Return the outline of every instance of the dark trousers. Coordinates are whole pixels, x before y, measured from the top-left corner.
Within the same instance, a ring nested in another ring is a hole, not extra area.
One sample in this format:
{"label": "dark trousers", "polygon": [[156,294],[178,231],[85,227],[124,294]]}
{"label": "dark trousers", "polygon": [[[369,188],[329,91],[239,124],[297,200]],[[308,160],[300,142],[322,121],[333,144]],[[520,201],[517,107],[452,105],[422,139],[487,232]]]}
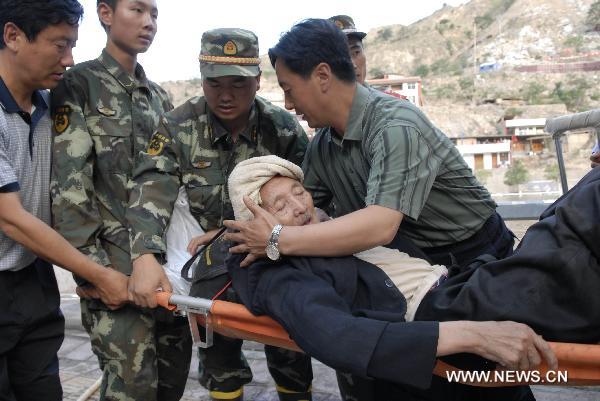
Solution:
{"label": "dark trousers", "polygon": [[0,401],[55,401],[62,400],[62,388],[60,383],[57,353],[64,338],[64,318],[59,308],[60,297],[52,265],[39,259],[25,268],[17,272],[7,271],[0,272],[0,364]]}
{"label": "dark trousers", "polygon": [[435,264],[450,266],[457,264],[462,268],[467,265],[480,255],[487,254],[494,256],[498,259],[502,259],[513,254],[514,240],[514,235],[506,226],[501,216],[494,212],[487,220],[479,231],[470,237],[466,239],[453,244],[436,247],[422,248],[422,250],[427,256],[429,260]]}

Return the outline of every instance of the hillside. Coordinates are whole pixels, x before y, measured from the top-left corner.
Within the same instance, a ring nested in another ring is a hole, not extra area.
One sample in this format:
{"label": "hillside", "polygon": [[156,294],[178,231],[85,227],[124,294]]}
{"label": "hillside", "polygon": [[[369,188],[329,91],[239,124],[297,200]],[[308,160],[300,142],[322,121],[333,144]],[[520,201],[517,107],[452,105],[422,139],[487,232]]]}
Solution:
{"label": "hillside", "polygon": [[[380,27],[369,31],[365,41],[369,78],[381,77],[385,74],[418,75],[423,78],[424,109],[432,115],[432,120],[451,136],[473,131],[492,132],[498,119],[502,117],[509,107],[498,103],[496,99],[516,99],[527,105],[544,104],[564,104],[567,110],[573,112],[600,106],[599,71],[586,72],[532,73],[516,71],[526,66],[563,64],[571,67],[576,62],[600,61],[600,33],[592,30],[592,26],[587,20],[590,7],[595,0],[473,0],[459,7],[445,6],[431,15],[408,26],[394,25]],[[201,93],[200,80],[169,82],[164,84],[177,105],[190,96]],[[261,66],[263,73],[261,92],[262,96],[281,98],[275,75],[267,57],[263,55]],[[499,70],[487,73],[478,73],[478,66],[483,63],[496,63]]]}
{"label": "hillside", "polygon": [[[425,101],[431,103],[447,100],[479,104],[493,99],[504,98],[522,99],[529,104],[564,103],[571,112],[600,106],[600,89],[597,85],[599,72],[525,73],[514,70],[526,66],[564,64],[571,67],[572,63],[600,60],[600,33],[592,30],[586,20],[593,0],[473,0],[459,7],[446,6],[429,16],[409,26],[396,25],[381,27],[370,31],[365,41],[370,77],[376,77],[384,74],[417,75],[422,76]],[[477,71],[481,63],[494,63],[499,67],[498,71],[483,73]]]}
{"label": "hillside", "polygon": [[473,67],[473,55],[476,43],[476,63],[497,62],[507,66],[535,63],[556,56],[599,50],[598,35],[588,33],[585,19],[593,0],[473,0],[459,7],[445,6],[430,16],[409,26],[398,25],[382,27],[369,32],[365,43],[369,56],[371,75],[389,70],[406,73],[449,72],[458,73]]}

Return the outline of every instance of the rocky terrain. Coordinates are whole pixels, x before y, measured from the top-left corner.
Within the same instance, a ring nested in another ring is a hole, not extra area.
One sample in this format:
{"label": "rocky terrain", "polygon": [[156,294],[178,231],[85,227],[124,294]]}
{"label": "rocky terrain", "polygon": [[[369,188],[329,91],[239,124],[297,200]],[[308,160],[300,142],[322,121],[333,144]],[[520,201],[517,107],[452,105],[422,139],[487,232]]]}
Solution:
{"label": "rocky terrain", "polygon": [[[563,104],[570,113],[600,106],[599,71],[551,73],[528,73],[514,70],[523,66],[565,64],[600,61],[600,34],[591,20],[600,18],[591,14],[590,7],[599,0],[473,0],[459,7],[445,6],[429,16],[408,26],[392,25],[375,28],[369,32],[364,42],[368,61],[369,78],[381,77],[385,74],[417,75],[422,77],[425,109],[436,114],[435,122],[450,136],[482,129],[490,130],[509,107],[496,99],[517,99],[524,105],[537,104]],[[200,79],[163,83],[177,104],[194,95],[201,93]],[[265,54],[262,58],[263,75],[260,93],[269,98],[281,98],[274,73]],[[486,73],[478,72],[481,63],[496,63],[498,70]],[[461,116],[473,116],[462,120],[462,126],[457,126],[455,115],[458,105]],[[390,3],[390,8],[402,8]]]}

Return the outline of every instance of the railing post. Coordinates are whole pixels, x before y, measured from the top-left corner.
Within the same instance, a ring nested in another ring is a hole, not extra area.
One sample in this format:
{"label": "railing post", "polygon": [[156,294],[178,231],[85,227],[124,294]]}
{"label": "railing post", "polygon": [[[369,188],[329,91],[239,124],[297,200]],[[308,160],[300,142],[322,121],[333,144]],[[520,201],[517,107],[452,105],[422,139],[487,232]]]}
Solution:
{"label": "railing post", "polygon": [[568,190],[568,186],[564,158],[562,148],[562,137],[564,136],[563,132],[558,132],[553,134],[555,145],[557,158],[559,169],[561,184],[562,194],[566,193]]}

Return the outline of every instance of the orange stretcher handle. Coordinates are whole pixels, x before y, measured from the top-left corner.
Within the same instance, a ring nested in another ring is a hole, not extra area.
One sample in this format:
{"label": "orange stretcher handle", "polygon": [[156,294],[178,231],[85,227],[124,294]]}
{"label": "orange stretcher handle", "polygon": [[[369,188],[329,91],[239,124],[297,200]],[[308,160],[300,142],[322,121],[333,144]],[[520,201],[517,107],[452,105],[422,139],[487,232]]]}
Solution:
{"label": "orange stretcher handle", "polygon": [[[242,305],[218,300],[213,302],[209,317],[214,331],[225,336],[258,342],[296,351],[302,351],[290,337],[283,327],[267,316],[254,316]],[[600,385],[600,345],[550,342],[549,344],[555,353],[558,360],[558,371],[568,371],[568,382],[546,383],[554,385]],[[447,377],[447,371],[459,371],[461,370],[438,359],[433,371],[436,376]],[[157,300],[160,305],[172,311],[176,307],[168,303],[171,293],[157,293]],[[513,386],[526,383],[488,383],[462,382],[473,386],[490,387]],[[549,370],[544,361],[536,370],[543,376]],[[198,323],[204,325],[203,316],[198,316]]]}
{"label": "orange stretcher handle", "polygon": [[[286,330],[271,318],[266,316],[255,316],[250,313],[246,307],[242,305],[224,301],[215,300],[212,304],[209,317],[214,332],[228,337],[244,339],[258,342],[292,350],[302,352],[295,342],[289,336]],[[177,306],[169,303],[172,293],[166,292],[157,292],[156,298],[159,305],[169,310],[175,310]],[[197,316],[197,322],[201,325],[205,326],[204,316]]]}
{"label": "orange stretcher handle", "polygon": [[296,351],[303,352],[292,339],[284,328],[271,318],[266,316],[254,316],[242,305],[224,301],[216,300],[213,304],[209,318],[215,332],[230,337],[245,339],[267,344]]}
{"label": "orange stretcher handle", "polygon": [[169,301],[172,294],[171,292],[158,291],[156,294],[156,300],[159,306],[160,306],[168,310],[173,311],[177,309],[177,305],[170,304]]}

